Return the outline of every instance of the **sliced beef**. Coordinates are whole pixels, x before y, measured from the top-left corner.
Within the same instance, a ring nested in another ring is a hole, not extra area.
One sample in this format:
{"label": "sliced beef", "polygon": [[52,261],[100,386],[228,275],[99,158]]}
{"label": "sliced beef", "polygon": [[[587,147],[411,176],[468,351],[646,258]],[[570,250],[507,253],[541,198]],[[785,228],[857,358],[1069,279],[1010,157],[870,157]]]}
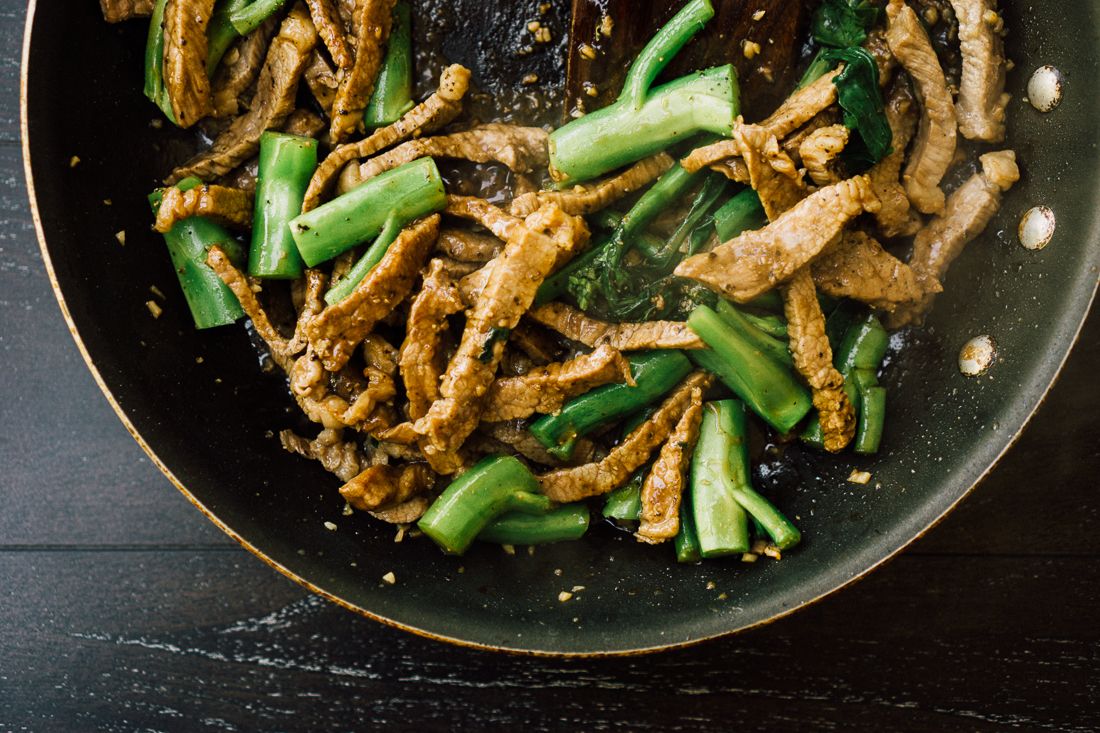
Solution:
{"label": "sliced beef", "polygon": [[866,211],[874,211],[879,207],[866,176],[859,176],[819,190],[782,214],[763,229],[745,233],[711,251],[688,258],[677,267],[675,273],[679,276],[696,280],[739,302],[746,302],[786,280],[820,253],[844,228],[852,219]]}
{"label": "sliced beef", "polygon": [[590,317],[580,310],[561,302],[552,302],[533,309],[527,314],[532,320],[557,332],[569,339],[593,348],[605,345],[622,352],[653,349],[695,349],[704,347],[703,341],[683,322],[669,321],[652,321],[633,323],[610,324]]}
{"label": "sliced beef", "polygon": [[340,487],[339,492],[352,508],[362,511],[374,511],[399,505],[419,495],[429,492],[434,486],[435,475],[425,463],[413,463],[405,465],[378,464],[367,467]]}
{"label": "sliced beef", "polygon": [[387,508],[369,512],[373,518],[392,524],[403,525],[411,524],[419,520],[431,505],[432,499],[426,496],[416,496],[403,503]]}
{"label": "sliced beef", "polygon": [[317,41],[317,34],[303,6],[298,3],[285,18],[276,36],[271,42],[257,85],[257,92],[247,113],[235,119],[228,129],[216,139],[212,147],[173,171],[166,181],[171,184],[189,176],[196,176],[204,180],[223,175],[258,152],[260,135],[266,130],[279,128],[295,109],[295,97],[299,81]]}
{"label": "sliced beef", "polygon": [[884,28],[875,28],[868,35],[862,47],[869,52],[874,59],[878,68],[880,86],[885,87],[890,84],[894,72],[897,67],[898,63],[889,46]]}
{"label": "sliced beef", "polygon": [[887,9],[887,39],[892,52],[914,81],[922,108],[921,120],[915,143],[902,177],[910,200],[919,211],[928,214],[939,213],[943,209],[945,197],[939,185],[951,164],[956,150],[956,113],[944,73],[924,27],[914,11],[902,0],[890,0]]}
{"label": "sliced beef", "polygon": [[474,221],[500,239],[506,241],[522,233],[523,219],[506,212],[482,198],[452,195],[448,195],[445,212],[449,215]]}
{"label": "sliced beef", "polygon": [[305,0],[308,6],[312,20],[334,63],[341,69],[349,69],[353,62],[353,56],[345,36],[346,30],[337,6],[337,0]]}
{"label": "sliced beef", "polygon": [[246,276],[234,266],[220,246],[214,245],[208,251],[206,263],[238,299],[244,312],[250,319],[256,332],[267,344],[273,360],[285,371],[289,370],[291,365],[291,355],[288,348],[288,342],[273,325],[258,300],[256,294],[260,289],[259,281]]}
{"label": "sliced beef", "polygon": [[[471,436],[470,444],[486,453],[501,452],[501,447],[507,447],[529,461],[546,466],[581,465],[594,460],[597,454],[596,446],[590,440],[583,438],[577,440],[573,453],[569,460],[563,461],[550,454],[546,449],[531,433],[525,421],[516,420],[496,423],[481,423],[478,428],[478,432]],[[486,438],[494,442],[490,445],[486,445],[478,438]]]}
{"label": "sliced beef", "polygon": [[813,280],[818,290],[830,296],[850,298],[884,311],[892,312],[901,304],[918,299],[924,291],[915,274],[909,266],[889,253],[872,237],[861,231],[844,232],[840,241],[829,248],[812,263]]}
{"label": "sliced beef", "polygon": [[306,109],[296,109],[287,119],[282,127],[282,131],[289,134],[315,138],[319,136],[326,127],[325,121],[315,113]]}
{"label": "sliced beef", "polygon": [[546,143],[548,134],[540,128],[491,123],[466,131],[443,136],[423,137],[406,142],[385,153],[366,161],[359,166],[357,178],[346,175],[341,178],[341,188],[347,189],[387,171],[414,160],[425,157],[455,158],[480,163],[498,162],[518,173],[526,173],[546,166],[548,162]]}
{"label": "sliced beef", "polygon": [[782,288],[785,314],[788,322],[789,345],[797,371],[803,376],[812,388],[813,403],[819,415],[825,449],[830,452],[838,452],[848,445],[854,436],[856,427],[855,412],[844,390],[844,377],[834,368],[832,351],[825,329],[825,321],[809,269],[803,267]]}
{"label": "sliced beef", "polygon": [[420,448],[435,470],[444,474],[454,473],[461,465],[457,452],[467,437],[476,427],[503,352],[507,336],[530,306],[541,283],[557,262],[562,251],[570,252],[587,242],[588,231],[582,219],[568,216],[556,205],[546,205],[526,218],[509,239],[502,253],[486,267],[493,267],[493,274],[468,316],[459,347],[449,364],[440,388],[441,398],[434,403],[426,416],[416,422],[416,431],[423,436]]}
{"label": "sliced beef", "polygon": [[885,105],[885,113],[892,132],[892,151],[872,167],[868,174],[872,187],[882,206],[874,215],[880,232],[886,237],[909,236],[920,226],[919,217],[912,213],[908,196],[900,181],[901,170],[905,160],[907,148],[915,133],[918,119],[917,112],[907,78],[899,77],[892,86]]}
{"label": "sliced beef", "polygon": [[799,155],[808,174],[817,186],[827,186],[838,182],[843,177],[837,169],[838,157],[848,143],[850,131],[845,125],[833,125],[815,130],[802,141],[799,147]]}
{"label": "sliced beef", "polygon": [[377,322],[387,315],[407,296],[437,237],[440,218],[437,214],[420,220],[403,230],[376,266],[367,274],[350,295],[343,300],[326,308],[305,327],[306,337],[328,371],[337,372],[347,364],[357,346],[373,329]]}
{"label": "sliced beef", "polygon": [[654,413],[611,450],[603,460],[574,467],[555,470],[538,476],[542,492],[556,502],[566,503],[608,493],[625,483],[634,472],[648,461],[650,456],[665,440],[691,405],[701,401],[701,394],[710,384],[711,376],[702,372],[696,372],[689,376],[671,392]]}
{"label": "sliced beef", "polygon": [[218,117],[234,117],[247,107],[242,97],[256,80],[262,69],[269,43],[279,25],[278,16],[271,16],[246,36],[238,40],[228,51],[220,64],[212,82],[213,116]]}
{"label": "sliced beef", "polygon": [[135,18],[144,18],[150,16],[153,10],[154,0],[100,0],[101,10],[105,20],[110,23],[114,23]]}
{"label": "sliced beef", "polygon": [[303,74],[306,84],[317,103],[327,116],[331,116],[332,106],[339,83],[335,71],[319,50],[315,50]]}
{"label": "sliced beef", "polygon": [[166,233],[179,221],[194,216],[201,216],[213,219],[228,226],[249,230],[252,224],[253,208],[253,194],[247,191],[216,185],[205,184],[186,191],[173,187],[166,188],[157,213],[154,229],[159,232]]}
{"label": "sliced beef", "polygon": [[497,422],[526,418],[536,413],[547,414],[557,412],[569,398],[606,384],[632,380],[629,364],[620,352],[608,346],[600,346],[591,353],[578,356],[570,360],[536,368],[521,376],[497,378],[491,385],[481,417],[482,421]]}
{"label": "sliced beef", "polygon": [[205,68],[208,45],[206,31],[214,6],[214,0],[167,0],[164,12],[164,43],[163,80],[177,124],[184,129],[189,127],[213,112],[210,82]]}
{"label": "sliced beef", "polygon": [[372,155],[418,133],[428,132],[449,123],[461,112],[463,98],[468,90],[470,74],[469,70],[459,65],[450,65],[442,73],[439,89],[426,100],[412,109],[396,122],[375,132],[363,140],[337,147],[320,164],[312,177],[304,198],[303,211],[308,211],[318,206],[340,172],[350,161]]}
{"label": "sliced beef", "polygon": [[985,154],[980,157],[981,169],[948,197],[945,212],[931,221],[916,235],[910,265],[928,294],[912,305],[898,309],[891,320],[891,325],[897,326],[919,322],[930,305],[939,283],[949,266],[969,242],[982,233],[1001,205],[1003,194],[1020,179],[1014,151],[1006,150]]}
{"label": "sliced beef", "polygon": [[687,487],[689,469],[694,449],[698,439],[703,407],[701,390],[693,390],[691,402],[660,451],[642,486],[640,523],[636,536],[640,541],[655,544],[673,539],[680,530],[679,512],[682,497]]}
{"label": "sliced beef", "polygon": [[1012,96],[1005,92],[1005,62],[1003,38],[1004,23],[997,11],[995,0],[950,0],[958,22],[958,31],[962,57],[962,73],[956,107],[960,132],[968,139],[989,142],[1000,142],[1004,140],[1006,125],[1006,107]]}
{"label": "sliced beef", "polygon": [[298,354],[309,344],[305,334],[306,326],[318,315],[324,310],[326,304],[323,298],[328,284],[328,277],[322,270],[315,268],[309,268],[305,270],[303,278],[297,279],[292,287],[297,286],[301,287],[300,302],[296,301],[298,315],[293,336],[288,344],[288,351],[292,354]]}
{"label": "sliced beef", "polygon": [[654,181],[672,166],[673,160],[664,152],[636,163],[620,173],[596,182],[579,185],[563,191],[538,191],[517,196],[510,205],[510,212],[517,216],[525,216],[536,210],[542,203],[556,202],[567,213],[575,215],[585,215],[601,210],[623,197],[638,190]]}
{"label": "sliced beef", "polygon": [[756,125],[741,125],[734,130],[734,139],[741,151],[741,161],[747,175],[747,181],[756,192],[770,221],[774,221],[782,213],[793,207],[808,194],[802,177],[789,156],[780,146],[776,137],[764,128]]}
{"label": "sliced beef", "polygon": [[414,421],[424,416],[433,402],[439,398],[439,380],[443,370],[442,336],[448,327],[447,316],[460,312],[465,306],[454,284],[439,259],[433,259],[424,276],[422,288],[413,300],[409,312],[405,339],[400,350],[399,365],[408,400],[406,410],[408,418]]}
{"label": "sliced beef", "polygon": [[370,99],[383,59],[385,47],[392,25],[392,17],[395,0],[357,0],[353,17],[354,45],[355,51],[353,64],[339,79],[339,85],[332,106],[330,135],[334,143],[344,142],[362,128],[364,111]]}
{"label": "sliced beef", "polygon": [[503,246],[502,241],[496,237],[462,229],[443,229],[437,243],[437,250],[458,261],[474,263],[486,263],[498,255]]}
{"label": "sliced beef", "polygon": [[313,441],[300,436],[289,430],[282,430],[279,435],[283,449],[310,459],[319,461],[326,470],[334,474],[344,482],[352,479],[368,466],[369,460],[355,441],[343,441],[343,429],[324,429]]}

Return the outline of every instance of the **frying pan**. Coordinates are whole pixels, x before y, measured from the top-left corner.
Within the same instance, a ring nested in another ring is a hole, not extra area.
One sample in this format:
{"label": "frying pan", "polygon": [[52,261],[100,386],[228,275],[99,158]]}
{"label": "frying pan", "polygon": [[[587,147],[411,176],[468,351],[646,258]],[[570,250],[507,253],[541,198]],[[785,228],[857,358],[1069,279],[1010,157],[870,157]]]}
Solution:
{"label": "frying pan", "polygon": [[[284,452],[273,435],[297,420],[280,379],[262,374],[245,328],[194,331],[161,242],[150,231],[146,195],[171,161],[186,155],[186,137],[151,127],[156,112],[139,93],[144,24],[104,25],[93,2],[31,1],[25,38],[22,109],[24,155],[30,196],[43,255],[64,315],[89,367],[125,425],[164,473],[209,519],[278,571],[348,609],[419,634],[472,646],[542,654],[607,654],[637,652],[686,644],[764,624],[812,602],[874,569],[930,527],[968,493],[1013,442],[1056,377],[1093,299],[1100,260],[1100,159],[1093,137],[1100,126],[1099,98],[1084,86],[1098,74],[1098,3],[1005,3],[1010,35],[1011,144],[1019,154],[1025,174],[988,230],[955,264],[926,328],[897,337],[906,343],[884,372],[891,399],[884,447],[876,458],[799,458],[773,467],[764,486],[803,529],[805,543],[780,562],[714,562],[677,567],[670,555],[601,526],[583,540],[506,556],[498,547],[477,546],[464,558],[445,557],[427,541],[394,542],[394,529],[368,518],[343,516],[335,480],[314,464]],[[538,3],[434,3],[431,10],[444,55],[476,69],[524,64],[498,51]],[[1066,78],[1066,99],[1056,111],[1042,116],[1023,101],[1027,76],[1041,64],[1057,65]],[[1022,249],[1014,235],[1021,212],[1042,203],[1059,216],[1055,240],[1040,253]],[[961,345],[977,334],[991,334],[999,349],[995,365],[981,378],[963,378],[956,364]],[[167,295],[160,318],[149,315],[150,285]],[[867,486],[845,481],[853,466],[872,472]],[[559,29],[569,13],[554,4]],[[557,600],[562,590],[575,593],[568,603]],[[389,571],[397,578],[393,586],[380,580]]]}

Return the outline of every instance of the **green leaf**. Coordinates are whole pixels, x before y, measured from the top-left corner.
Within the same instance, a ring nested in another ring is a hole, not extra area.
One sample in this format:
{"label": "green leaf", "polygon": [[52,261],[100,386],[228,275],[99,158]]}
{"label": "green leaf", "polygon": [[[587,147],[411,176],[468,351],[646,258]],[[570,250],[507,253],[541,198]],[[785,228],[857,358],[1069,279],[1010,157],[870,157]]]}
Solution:
{"label": "green leaf", "polygon": [[867,33],[877,20],[880,10],[867,0],[824,0],[814,15],[812,26],[812,35],[819,44],[837,48],[857,47],[867,39]]}
{"label": "green leaf", "polygon": [[885,114],[884,103],[879,85],[878,68],[874,58],[864,48],[829,49],[818,55],[822,64],[834,69],[839,63],[845,63],[845,68],[833,79],[838,91],[838,102],[844,113],[843,120],[845,126],[857,133],[856,138],[851,141],[845,151],[845,158],[852,167],[862,170],[879,161],[891,151],[892,132]]}

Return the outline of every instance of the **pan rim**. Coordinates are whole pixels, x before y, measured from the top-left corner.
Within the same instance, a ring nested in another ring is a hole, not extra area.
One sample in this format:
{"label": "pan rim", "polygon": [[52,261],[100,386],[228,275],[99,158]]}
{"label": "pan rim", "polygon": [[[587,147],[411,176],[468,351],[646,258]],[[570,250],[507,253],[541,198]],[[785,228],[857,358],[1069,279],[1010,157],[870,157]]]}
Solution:
{"label": "pan rim", "polygon": [[1100,282],[1095,282],[1069,343],[1045,387],[1016,430],[980,474],[919,531],[876,561],[829,588],[797,602],[768,617],[730,629],[689,639],[643,647],[582,651],[524,648],[483,642],[435,632],[377,613],[327,591],[286,567],[241,535],[202,503],[162,460],[136,428],[107,384],[87,349],[69,309],[57,278],[48,247],[39,209],[33,174],[28,116],[29,106],[29,64],[38,0],[28,0],[20,65],[20,142],[28,200],[40,253],[51,288],[69,332],[87,368],[118,419],[152,462],[187,500],[220,530],[261,561],[310,592],[368,619],[429,639],[471,649],[545,658],[594,658],[634,656],[691,647],[705,642],[746,632],[772,623],[815,604],[863,579],[892,560],[934,528],[982,483],[1017,442],[1047,398],[1060,377],[1070,354],[1075,349],[1084,325],[1095,302]]}

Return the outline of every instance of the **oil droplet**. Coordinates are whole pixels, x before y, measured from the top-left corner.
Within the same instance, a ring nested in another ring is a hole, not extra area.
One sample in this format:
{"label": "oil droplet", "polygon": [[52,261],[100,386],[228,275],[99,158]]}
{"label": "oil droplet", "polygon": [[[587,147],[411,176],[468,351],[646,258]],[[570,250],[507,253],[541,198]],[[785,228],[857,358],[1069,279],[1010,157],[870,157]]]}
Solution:
{"label": "oil droplet", "polygon": [[969,340],[962,348],[959,355],[959,368],[963,375],[971,377],[981,375],[991,366],[996,356],[996,347],[992,338],[988,335],[980,335]]}
{"label": "oil droplet", "polygon": [[1035,251],[1043,249],[1052,239],[1056,226],[1056,220],[1054,212],[1046,206],[1037,206],[1028,210],[1021,218],[1018,229],[1019,242],[1026,248]]}
{"label": "oil droplet", "polygon": [[1058,69],[1050,65],[1043,65],[1034,72],[1028,83],[1027,90],[1028,98],[1033,107],[1039,111],[1045,113],[1054,110],[1060,103],[1062,99],[1064,86],[1064,78]]}

